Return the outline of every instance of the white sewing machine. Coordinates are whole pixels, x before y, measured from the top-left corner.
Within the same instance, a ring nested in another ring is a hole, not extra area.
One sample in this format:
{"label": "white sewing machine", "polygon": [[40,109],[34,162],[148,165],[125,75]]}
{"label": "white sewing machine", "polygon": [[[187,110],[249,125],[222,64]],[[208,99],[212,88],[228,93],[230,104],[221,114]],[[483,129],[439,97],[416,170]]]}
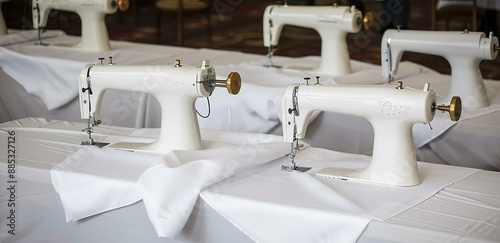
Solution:
{"label": "white sewing machine", "polygon": [[266,7],[263,17],[263,42],[265,47],[268,47],[268,56],[269,62],[268,66],[274,66],[272,62],[272,56],[279,41],[280,35],[284,26],[289,25],[314,29],[318,32],[322,40],[321,47],[321,62],[319,66],[312,69],[304,67],[295,67],[289,66],[283,68],[288,69],[306,70],[315,74],[342,75],[351,73],[350,59],[346,42],[346,37],[347,33],[351,33],[358,32],[364,22],[368,25],[373,21],[373,17],[362,19],[362,13],[353,6],[351,7],[332,5],[334,6],[290,6],[286,5],[270,5]]}
{"label": "white sewing machine", "polygon": [[[87,51],[100,52],[110,50],[109,38],[105,22],[105,15],[115,13],[118,8],[122,11],[128,10],[128,0],[33,0],[32,4],[33,8],[33,25],[34,29],[38,29],[40,34],[47,23],[50,11],[53,10],[59,10],[75,12],[78,14],[81,20],[81,42],[77,44],[71,43],[72,44],[63,43],[53,44],[56,46],[72,47],[78,50]],[[40,44],[42,44],[40,38]]]}
{"label": "white sewing machine", "polygon": [[88,120],[88,126],[85,130],[89,136],[89,141],[83,144],[100,145],[95,143],[92,137],[93,127],[99,123],[95,118],[99,111],[104,92],[109,89],[139,92],[152,94],[159,102],[161,109],[161,130],[158,139],[152,143],[129,143],[123,142],[114,144],[109,147],[121,149],[155,153],[165,153],[171,150],[196,150],[202,148],[198,122],[195,111],[195,100],[200,97],[209,97],[217,86],[225,86],[230,94],[237,94],[241,86],[241,79],[239,73],[231,72],[226,80],[216,80],[216,73],[208,60],[203,61],[200,67],[181,65],[178,59],[174,65],[144,65],[122,66],[113,64],[111,59],[108,64],[89,64],[82,70],[79,82],[79,93],[81,113],[81,117]]}
{"label": "white sewing machine", "polygon": [[1,7],[2,7],[2,3],[4,2],[11,1],[9,0],[0,0],[0,31],[0,35],[6,35],[7,33],[7,29],[5,21],[3,14],[2,8]]}
{"label": "white sewing machine", "polygon": [[486,107],[490,104],[479,67],[480,61],[484,59],[488,60],[492,60],[496,58],[498,54],[498,39],[491,34],[487,38],[484,33],[480,32],[456,31],[431,31],[409,30],[387,30],[384,34],[381,44],[381,56],[382,74],[389,82],[393,81],[397,73],[398,66],[403,52],[407,51],[437,55],[444,57],[450,63],[451,69],[451,85],[448,94],[438,100],[446,102],[453,96],[459,96],[462,98],[464,107]]}
{"label": "white sewing machine", "polygon": [[421,181],[418,172],[412,134],[412,126],[416,123],[428,123],[433,119],[436,110],[450,111],[451,120],[458,120],[461,113],[460,97],[454,97],[449,106],[436,106],[436,97],[434,91],[430,90],[428,84],[421,90],[405,87],[399,82],[397,86],[387,85],[296,85],[290,85],[284,95],[282,104],[283,112],[282,118],[284,141],[292,143],[292,155],[297,149],[298,139],[305,138],[307,125],[313,111],[317,110],[347,114],[366,118],[372,124],[374,131],[374,144],[372,160],[368,167],[360,170],[348,169],[324,168],[318,171],[315,175],[349,181],[356,181],[395,186],[411,186],[418,185]]}

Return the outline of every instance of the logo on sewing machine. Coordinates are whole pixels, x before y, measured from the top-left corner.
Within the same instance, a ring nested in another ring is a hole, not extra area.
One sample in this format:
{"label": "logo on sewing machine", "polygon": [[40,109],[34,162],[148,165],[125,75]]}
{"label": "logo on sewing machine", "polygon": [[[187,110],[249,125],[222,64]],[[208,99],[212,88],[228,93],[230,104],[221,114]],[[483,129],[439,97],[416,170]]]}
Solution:
{"label": "logo on sewing machine", "polygon": [[334,17],[326,15],[317,15],[317,18],[319,22],[336,23],[342,22],[341,20],[334,16]]}
{"label": "logo on sewing machine", "polygon": [[389,116],[390,116],[396,119],[402,119],[407,117],[409,113],[410,109],[410,108],[409,104],[405,101],[397,98],[382,98],[378,103],[378,104],[377,108],[381,111],[382,115]]}

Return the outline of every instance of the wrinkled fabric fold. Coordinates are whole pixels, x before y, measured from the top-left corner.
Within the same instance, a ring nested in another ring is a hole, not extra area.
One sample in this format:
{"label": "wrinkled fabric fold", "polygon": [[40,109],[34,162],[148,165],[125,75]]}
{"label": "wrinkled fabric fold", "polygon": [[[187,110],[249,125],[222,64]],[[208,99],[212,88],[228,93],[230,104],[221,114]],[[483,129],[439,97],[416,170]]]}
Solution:
{"label": "wrinkled fabric fold", "polygon": [[[282,137],[273,135],[238,133],[229,133],[214,131],[203,131],[202,137],[211,138],[215,141],[202,140],[204,149],[188,151],[171,151],[166,154],[150,154],[89,146],[85,146],[50,170],[52,182],[61,199],[67,222],[76,221],[87,217],[132,204],[143,199],[148,216],[158,235],[162,237],[175,238],[182,230],[188,219],[201,191],[207,186],[220,185],[230,182],[230,178],[245,166],[263,164],[284,156],[290,150],[290,144],[281,142]],[[152,140],[149,136],[157,135],[157,129],[144,129],[121,139],[144,142]],[[118,138],[110,138],[106,141],[114,141]]]}

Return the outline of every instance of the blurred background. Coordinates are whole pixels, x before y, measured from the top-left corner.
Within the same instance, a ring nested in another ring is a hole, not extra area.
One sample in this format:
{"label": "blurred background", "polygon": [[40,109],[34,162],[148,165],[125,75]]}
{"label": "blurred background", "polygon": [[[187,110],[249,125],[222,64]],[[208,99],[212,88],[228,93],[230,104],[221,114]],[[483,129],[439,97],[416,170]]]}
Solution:
{"label": "blurred background", "polygon": [[[177,18],[175,12],[161,11],[157,8],[157,0],[129,0],[130,8],[126,11],[106,16],[107,27],[111,39],[135,42],[198,48],[207,48],[238,51],[265,55],[267,50],[262,43],[262,15],[266,6],[279,3],[275,1],[255,0],[212,0],[208,3],[210,20],[208,20],[205,12],[185,13],[183,17],[183,40],[181,45],[177,38]],[[444,9],[435,12],[436,1],[425,0],[421,1],[414,0],[409,2],[407,19],[405,28],[419,30],[450,30],[461,31],[465,29],[474,30],[474,25],[478,31],[499,33],[496,23],[499,17],[495,10],[476,9],[477,20],[476,25],[472,20],[472,7],[461,9]],[[347,41],[352,59],[380,65],[380,42],[384,29],[396,26],[387,24],[386,14],[383,1],[367,0],[359,1],[335,1],[338,5],[355,4],[365,12],[371,12],[374,16],[374,25],[368,30],[363,29],[358,33],[348,34]],[[286,26],[282,33],[276,55],[294,56],[320,55],[321,39],[316,31],[298,27]],[[31,10],[31,0],[12,0],[3,3],[2,9],[8,29],[32,29]],[[80,18],[73,12],[51,11],[47,29],[60,29],[71,35],[80,35]],[[405,52],[402,59],[419,63],[445,74],[450,74],[450,67],[447,61],[442,57],[423,54]],[[484,78],[500,80],[499,59],[492,61],[482,61],[480,66]],[[307,1],[290,0],[287,4],[294,5],[314,4],[319,5],[332,5],[334,1],[329,0]],[[209,35],[209,27],[211,27],[211,39]],[[433,15],[435,19],[433,26]]]}

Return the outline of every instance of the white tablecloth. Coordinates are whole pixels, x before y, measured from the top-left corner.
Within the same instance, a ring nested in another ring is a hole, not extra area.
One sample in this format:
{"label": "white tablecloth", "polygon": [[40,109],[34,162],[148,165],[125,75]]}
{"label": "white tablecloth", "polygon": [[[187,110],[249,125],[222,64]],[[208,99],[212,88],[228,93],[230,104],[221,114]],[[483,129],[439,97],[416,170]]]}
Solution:
{"label": "white tablecloth", "polygon": [[[370,161],[370,157],[336,152],[317,148],[308,148],[298,153],[296,161],[299,166],[313,167],[306,173],[288,173],[280,170],[280,165],[289,162],[288,157],[264,168],[255,168],[244,170],[234,177],[231,184],[220,186],[214,186],[202,192],[202,196],[208,204],[248,235],[258,242],[328,242],[332,240],[338,242],[356,242],[370,221],[384,221],[419,204],[443,188],[476,172],[476,170],[460,167],[447,167],[442,165],[419,163],[419,173],[423,181],[420,185],[413,187],[388,187],[316,177],[313,174],[323,167],[351,168],[365,168]],[[280,225],[281,227],[271,227],[274,225]],[[246,210],[241,209],[247,205]]]}
{"label": "white tablecloth", "polygon": [[[437,3],[437,9],[438,9],[449,6],[460,5],[471,6],[472,8],[472,1],[470,0],[438,0]],[[498,10],[500,9],[500,2],[496,0],[477,0],[477,6],[480,7],[487,9],[491,9]]]}
{"label": "white tablecloth", "polygon": [[[209,208],[201,199],[197,201],[194,210],[182,232],[176,240],[158,237],[148,216],[145,205],[142,201],[75,222],[66,223],[66,214],[59,194],[53,186],[50,171],[63,161],[73,155],[81,148],[80,141],[85,138],[81,131],[83,123],[76,123],[43,119],[27,118],[0,124],[0,139],[2,146],[0,150],[0,178],[2,185],[7,185],[7,149],[8,135],[4,129],[15,131],[16,169],[14,176],[9,181],[15,180],[15,208],[9,207],[10,192],[4,189],[0,191],[0,216],[2,220],[0,227],[0,242],[20,243],[33,242],[54,243],[77,242],[118,242],[123,243],[146,242],[162,243],[169,242],[220,242],[228,240],[234,242],[252,242],[214,211]],[[128,136],[137,130],[130,128],[101,126],[95,130],[104,137],[113,137]],[[11,227],[4,224],[10,215],[10,209],[15,209],[15,236],[8,233]],[[120,166],[108,171],[117,175],[125,176],[125,168]],[[89,201],[105,204],[109,201],[88,197]],[[66,164],[67,168],[75,168],[74,164]],[[116,189],[109,194],[115,194],[121,191]],[[103,162],[102,167],[111,166]],[[270,135],[258,136],[263,139]],[[137,163],[135,167],[141,167]],[[128,175],[132,174],[129,169]]]}
{"label": "white tablecloth", "polygon": [[[248,242],[252,239],[261,242],[274,242],[289,239],[304,242],[323,242],[336,241],[345,236],[360,235],[359,242],[386,242],[390,240],[398,242],[419,242],[430,239],[472,239],[478,242],[495,242],[500,231],[500,196],[495,186],[500,182],[500,173],[479,171],[472,169],[431,164],[419,163],[423,184],[417,187],[405,188],[392,188],[319,179],[308,173],[290,173],[277,170],[288,158],[264,164],[245,167],[235,175],[213,185],[202,193],[187,224],[178,240],[190,242]],[[0,178],[6,182],[7,171],[6,160],[8,131],[16,131],[17,183],[17,238],[8,234],[6,225],[0,225],[0,238],[9,242],[90,242],[134,242],[138,240],[150,242],[175,242],[164,238],[158,238],[146,215],[145,205],[141,202],[71,223],[66,223],[61,203],[50,182],[48,171],[79,149],[78,142],[86,137],[80,130],[84,124],[29,118],[0,124],[0,146]],[[312,148],[307,148],[299,152],[298,164],[312,166],[314,171],[325,166],[363,167],[370,157]],[[129,128],[102,126],[95,131],[102,137],[126,138],[139,131]],[[7,190],[0,190],[0,218],[8,217]],[[119,175],[126,172],[128,168],[115,166],[109,173]],[[256,141],[273,141],[269,135],[257,135]],[[359,228],[345,232],[340,229],[348,224]],[[445,183],[429,191],[427,185]],[[345,220],[334,226],[340,218]],[[331,232],[343,232],[337,236]],[[302,217],[307,217],[305,225]],[[224,216],[225,220],[214,209]],[[459,182],[452,183],[463,177]]]}
{"label": "white tablecloth", "polygon": [[[499,183],[498,172],[482,171],[439,191],[436,195],[413,208],[383,222],[372,221],[358,241],[360,243],[407,242],[497,242],[500,237],[500,206],[500,191],[496,188]],[[383,231],[384,237],[380,236]]]}

